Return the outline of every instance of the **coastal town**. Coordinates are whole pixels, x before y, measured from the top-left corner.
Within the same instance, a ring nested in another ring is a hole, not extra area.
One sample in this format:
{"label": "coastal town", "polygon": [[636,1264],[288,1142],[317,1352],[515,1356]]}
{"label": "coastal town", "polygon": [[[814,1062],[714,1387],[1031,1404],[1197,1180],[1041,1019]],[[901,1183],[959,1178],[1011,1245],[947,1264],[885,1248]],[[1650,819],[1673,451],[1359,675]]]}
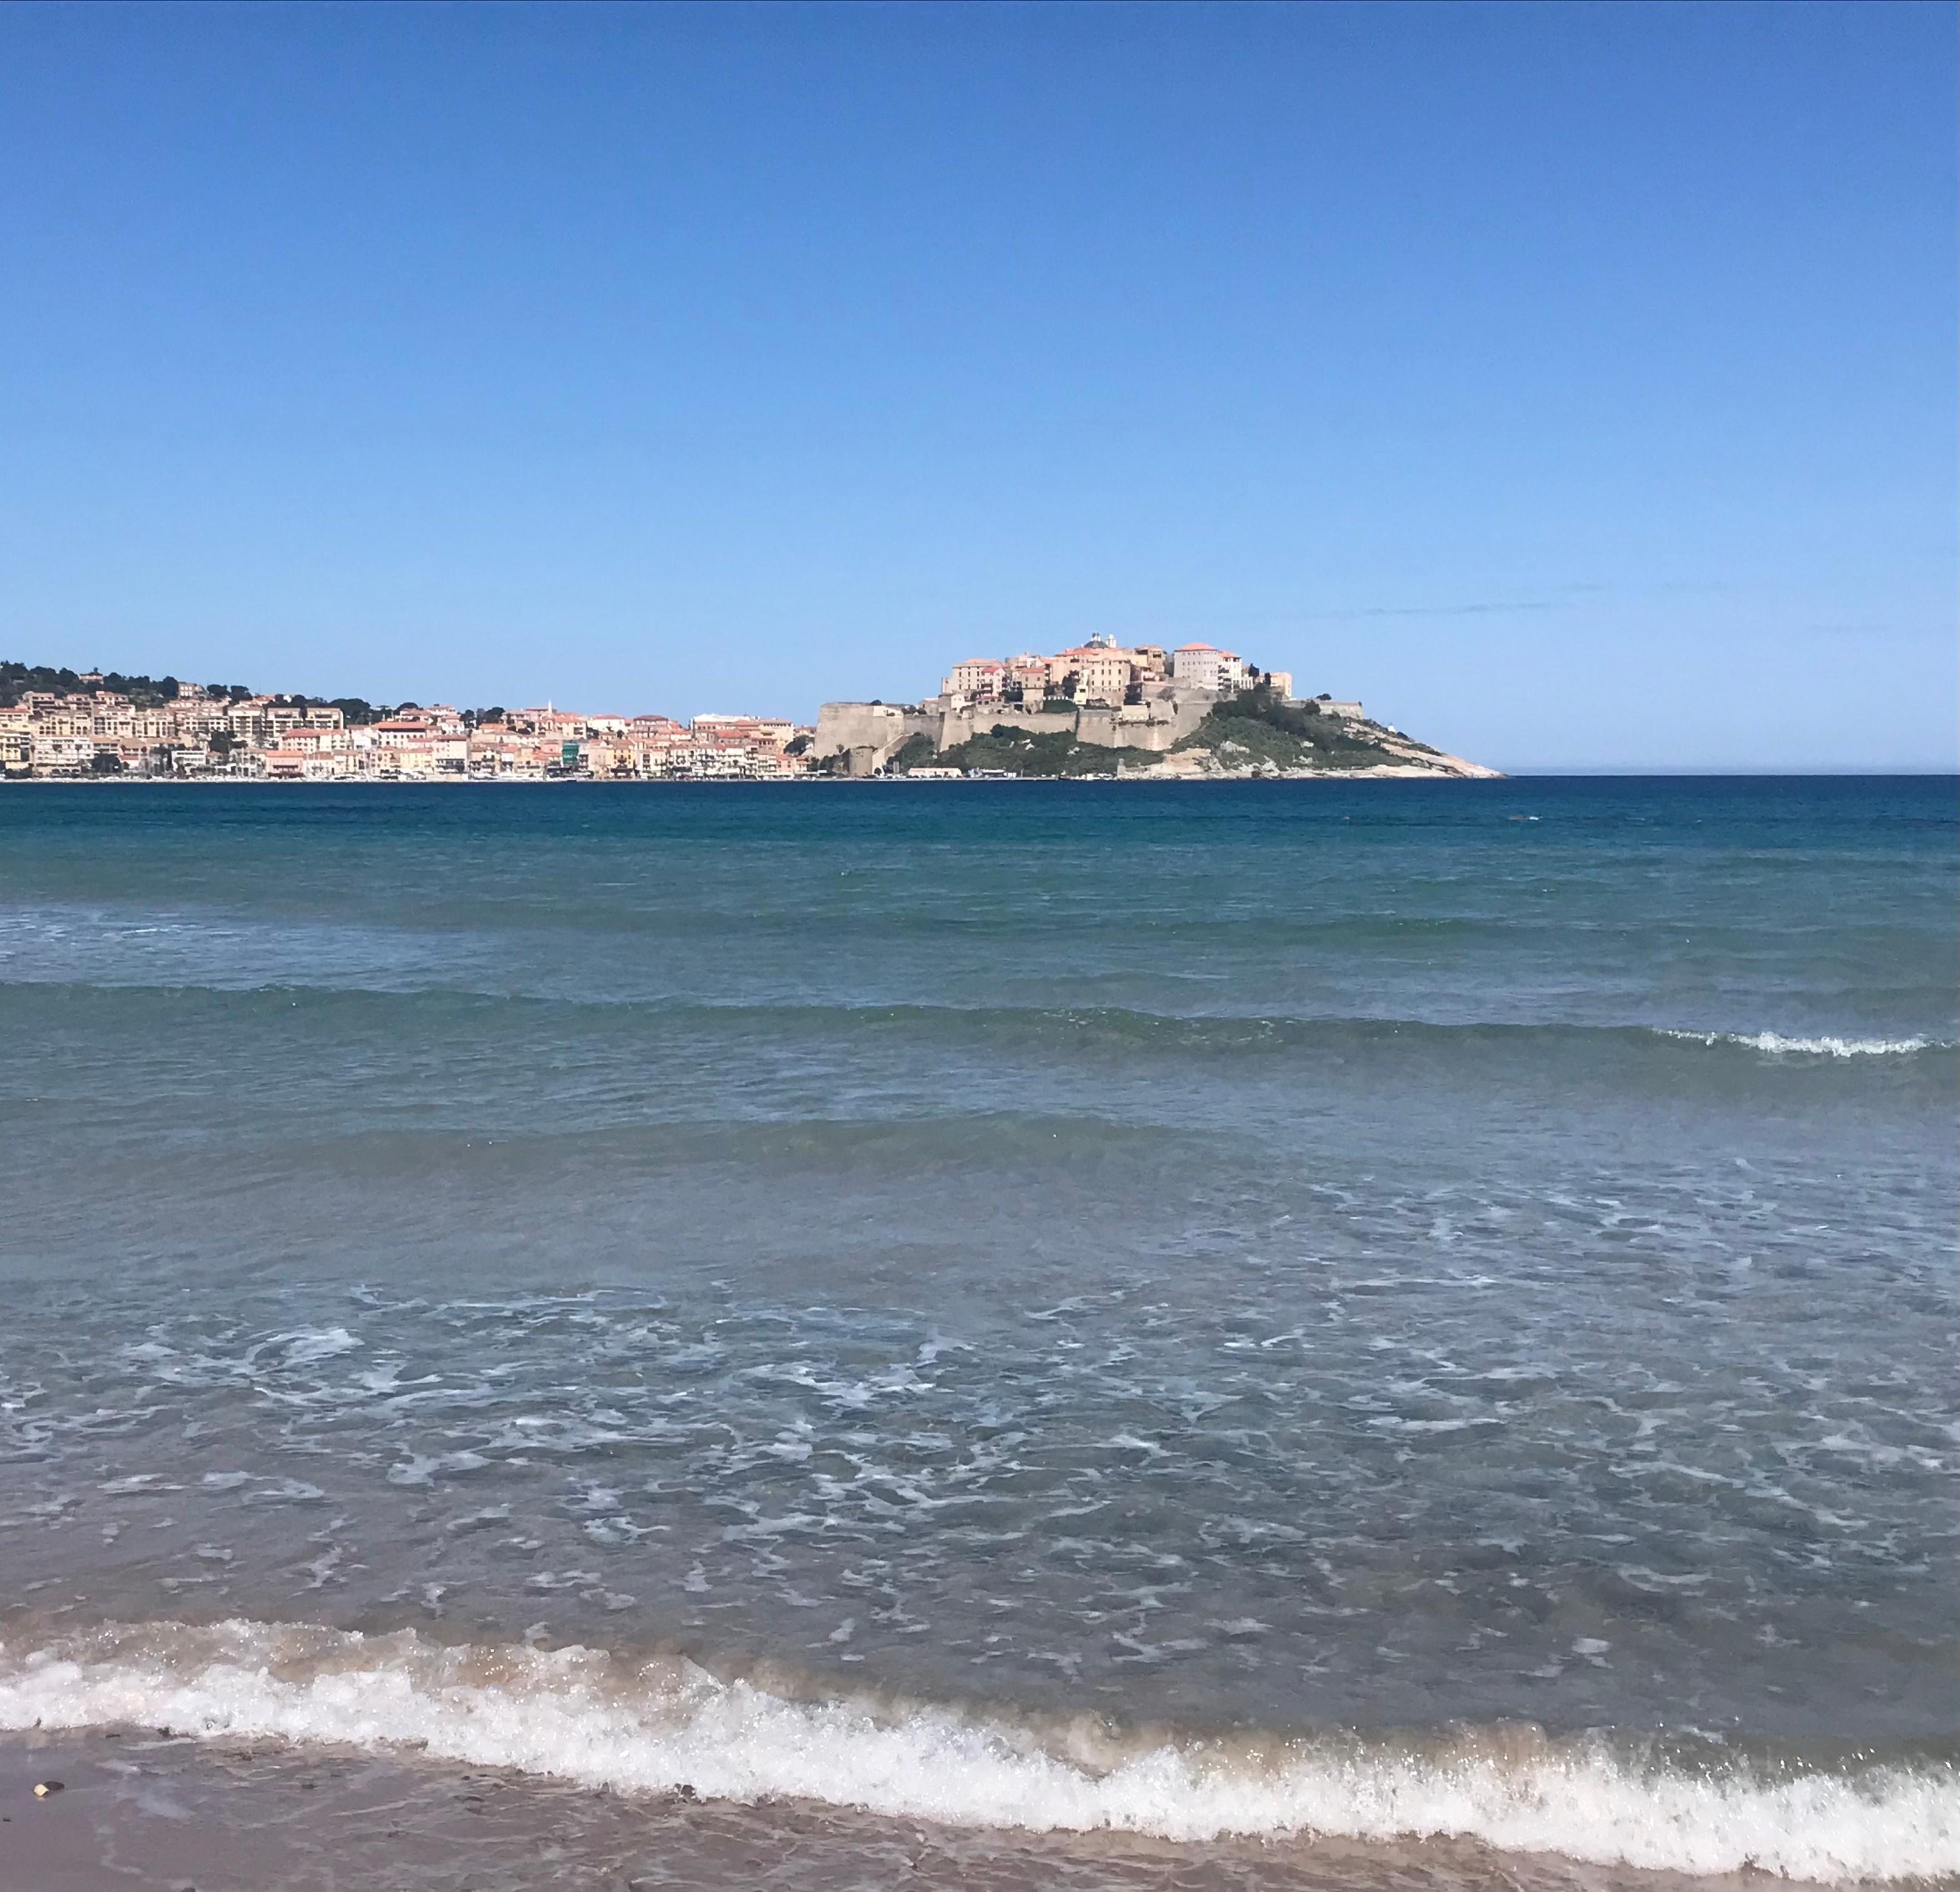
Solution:
{"label": "coastal town", "polygon": [[1293,696],[1293,677],[1209,643],[1125,645],[1101,635],[1058,652],[969,658],[952,666],[937,694],[913,703],[825,702],[814,725],[750,713],[609,714],[540,706],[479,708],[259,693],[243,686],[0,663],[0,776],[6,779],[442,782],[970,779],[1029,776],[1182,779],[1251,775],[1486,775],[1494,773],[1367,719],[1359,702]]}

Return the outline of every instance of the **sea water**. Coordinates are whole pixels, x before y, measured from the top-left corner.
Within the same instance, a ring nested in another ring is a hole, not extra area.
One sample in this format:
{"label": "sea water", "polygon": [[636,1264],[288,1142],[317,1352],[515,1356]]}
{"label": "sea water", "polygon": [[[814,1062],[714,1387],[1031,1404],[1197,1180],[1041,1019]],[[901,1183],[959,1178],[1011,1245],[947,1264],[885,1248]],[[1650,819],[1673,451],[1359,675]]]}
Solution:
{"label": "sea water", "polygon": [[1838,1881],[1960,1873],[1956,1731],[1956,804],[1950,779],[1133,785],[983,783],[402,788],[14,786],[0,792],[0,1727],[151,1725],[285,1753],[320,1744],[748,1810],[759,1827],[828,1814],[1069,1839],[1069,1884],[1093,1884],[1097,1833],[1192,1848],[1458,1841],[1618,1868]]}

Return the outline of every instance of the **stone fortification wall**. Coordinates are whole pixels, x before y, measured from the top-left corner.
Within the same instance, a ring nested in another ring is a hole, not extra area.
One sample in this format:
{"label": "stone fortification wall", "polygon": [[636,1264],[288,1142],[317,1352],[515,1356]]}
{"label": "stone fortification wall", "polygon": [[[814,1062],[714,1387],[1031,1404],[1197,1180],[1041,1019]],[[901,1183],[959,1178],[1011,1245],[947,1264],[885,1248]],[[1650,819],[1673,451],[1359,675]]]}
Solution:
{"label": "stone fortification wall", "polygon": [[941,750],[965,742],[975,734],[985,734],[1001,725],[1035,734],[1076,732],[1078,719],[1077,713],[1031,712],[1001,704],[965,704],[945,709],[940,717],[936,741]]}
{"label": "stone fortification wall", "polygon": [[1117,708],[1096,706],[1061,712],[1028,711],[1004,704],[977,704],[939,697],[918,706],[835,702],[821,706],[812,753],[816,757],[847,754],[852,776],[873,774],[912,735],[924,734],[941,751],[1003,726],[1034,734],[1069,734],[1088,744],[1164,753],[1197,728],[1216,700],[1213,693],[1163,684],[1149,692],[1144,703]]}
{"label": "stone fortification wall", "polygon": [[915,706],[859,702],[834,702],[822,705],[811,753],[819,758],[842,753],[849,756],[849,772],[854,776],[873,774],[913,734],[924,734],[938,745],[941,717]]}
{"label": "stone fortification wall", "polygon": [[1122,709],[1087,708],[1079,714],[1076,733],[1081,741],[1105,747],[1136,748],[1157,753],[1168,752],[1176,742],[1196,729],[1215,701],[1210,693],[1182,691]]}

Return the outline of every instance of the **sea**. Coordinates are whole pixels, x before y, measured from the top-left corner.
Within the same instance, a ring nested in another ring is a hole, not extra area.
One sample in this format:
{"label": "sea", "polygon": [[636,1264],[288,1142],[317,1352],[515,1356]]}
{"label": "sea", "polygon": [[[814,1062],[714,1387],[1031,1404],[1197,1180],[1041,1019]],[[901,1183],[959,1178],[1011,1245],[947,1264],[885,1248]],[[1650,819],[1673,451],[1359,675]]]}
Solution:
{"label": "sea", "polygon": [[1554,1887],[1960,1881],[1960,1589],[1955,1228],[1960,1196],[1960,802],[1952,778],[436,786],[24,785],[0,788],[0,1724],[17,1772],[51,1751],[133,1885],[196,1830],[200,1886],[599,1887]]}

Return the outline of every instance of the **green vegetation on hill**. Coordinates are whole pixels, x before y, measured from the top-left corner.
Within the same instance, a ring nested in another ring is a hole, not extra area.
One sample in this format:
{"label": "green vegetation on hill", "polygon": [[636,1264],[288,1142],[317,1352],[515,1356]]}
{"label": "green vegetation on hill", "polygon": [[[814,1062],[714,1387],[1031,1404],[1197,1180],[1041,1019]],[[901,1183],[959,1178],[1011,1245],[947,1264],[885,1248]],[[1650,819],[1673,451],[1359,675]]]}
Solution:
{"label": "green vegetation on hill", "polygon": [[[187,686],[173,675],[158,677],[115,672],[81,674],[64,667],[31,665],[10,660],[0,660],[0,708],[15,706],[29,693],[83,696],[99,690],[126,696],[135,707],[155,708],[177,701]],[[349,725],[377,722],[399,712],[397,709],[352,696],[329,699],[296,693],[272,696],[275,705],[301,709],[330,707],[339,709]],[[256,693],[245,684],[210,683],[202,686],[208,696],[237,703]],[[502,721],[504,712],[501,708],[468,713],[477,722]],[[411,702],[398,706],[400,710],[415,708]]]}
{"label": "green vegetation on hill", "polygon": [[[147,708],[174,701],[183,687],[177,677],[103,673],[97,680],[91,672],[88,680],[71,669],[0,660],[0,707],[14,707],[28,693],[45,693],[60,695],[85,694],[98,689],[116,692]],[[212,686],[212,690],[242,697],[250,693],[242,686]]]}
{"label": "green vegetation on hill", "polygon": [[[1347,770],[1405,763],[1439,753],[1370,722],[1323,712],[1316,703],[1293,702],[1261,683],[1219,701],[1195,731],[1174,745],[1178,751],[1208,753],[1233,770]],[[902,775],[925,766],[1045,778],[1115,774],[1120,770],[1151,769],[1165,760],[1158,752],[1093,745],[1064,731],[1038,734],[998,723],[990,731],[939,753],[924,734],[912,735],[886,763],[886,772]]]}
{"label": "green vegetation on hill", "polygon": [[[1147,767],[1162,760],[1152,752],[1129,747],[1115,748],[1083,743],[1068,731],[1034,734],[1005,725],[996,725],[991,731],[934,755],[927,739],[918,735],[909,739],[887,766],[904,772],[920,763],[1046,779],[1115,773],[1119,768]],[[912,753],[915,745],[924,745],[924,754]]]}
{"label": "green vegetation on hill", "polygon": [[[1220,699],[1195,731],[1173,745],[1176,751],[1210,750],[1225,762],[1244,767],[1260,764],[1278,769],[1352,769],[1408,760],[1402,747],[1390,747],[1377,725],[1322,712],[1313,702],[1295,702],[1278,696],[1263,684]],[[1406,749],[1436,754],[1425,745],[1408,742]]]}
{"label": "green vegetation on hill", "polygon": [[937,761],[937,753],[931,739],[920,732],[910,736],[887,760],[885,766],[887,774],[908,773],[913,767],[933,765]]}

